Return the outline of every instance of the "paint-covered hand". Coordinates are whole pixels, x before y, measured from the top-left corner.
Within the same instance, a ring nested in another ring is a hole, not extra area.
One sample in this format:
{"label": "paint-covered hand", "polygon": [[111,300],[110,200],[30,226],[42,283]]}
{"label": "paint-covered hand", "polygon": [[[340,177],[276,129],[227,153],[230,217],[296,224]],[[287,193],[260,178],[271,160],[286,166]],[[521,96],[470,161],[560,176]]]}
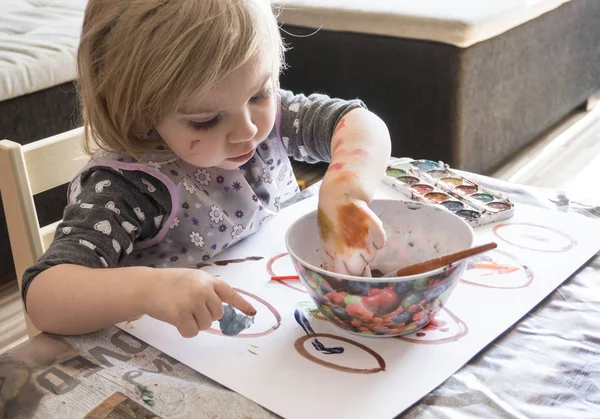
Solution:
{"label": "paint-covered hand", "polygon": [[225,282],[217,279],[202,270],[192,269],[156,269],[157,274],[149,283],[144,296],[144,313],[154,318],[174,325],[183,337],[193,337],[203,330],[209,329],[214,321],[221,319],[224,314],[223,304],[229,304],[248,316],[255,316],[256,310],[241,295]]}
{"label": "paint-covered hand", "polygon": [[372,212],[365,201],[357,199],[342,200],[332,199],[332,195],[322,194],[319,201],[318,216],[318,223],[321,239],[330,265],[329,270],[342,274],[361,275],[365,269],[366,265],[375,258],[377,250],[384,246],[386,238],[382,224],[378,217]]}

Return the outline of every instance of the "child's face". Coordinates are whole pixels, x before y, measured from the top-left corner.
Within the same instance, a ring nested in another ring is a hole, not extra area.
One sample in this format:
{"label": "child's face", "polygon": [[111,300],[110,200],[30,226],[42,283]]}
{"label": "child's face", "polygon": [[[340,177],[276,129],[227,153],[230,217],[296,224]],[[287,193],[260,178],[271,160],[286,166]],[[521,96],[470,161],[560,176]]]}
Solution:
{"label": "child's face", "polygon": [[276,100],[277,96],[272,81],[272,64],[269,59],[260,55],[223,79],[207,94],[200,97],[193,97],[185,101],[181,109],[166,116],[156,127],[158,133],[176,155],[186,162],[199,167],[217,167],[230,170],[235,169],[250,160],[258,145],[267,138],[274,125],[277,106]]}

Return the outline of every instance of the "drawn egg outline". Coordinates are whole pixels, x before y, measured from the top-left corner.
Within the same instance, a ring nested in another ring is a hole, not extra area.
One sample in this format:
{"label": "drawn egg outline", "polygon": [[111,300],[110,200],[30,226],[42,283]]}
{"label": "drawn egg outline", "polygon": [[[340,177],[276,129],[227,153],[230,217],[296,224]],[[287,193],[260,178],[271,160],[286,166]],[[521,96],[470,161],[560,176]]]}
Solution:
{"label": "drawn egg outline", "polygon": [[417,333],[422,332],[426,325],[422,328],[414,332],[407,335],[399,336],[394,337],[394,338],[410,343],[428,345],[437,345],[449,343],[457,341],[463,338],[469,334],[469,329],[466,323],[446,307],[442,307],[442,311],[446,312],[451,319],[457,324],[460,331],[459,333],[445,338],[433,340],[427,340],[419,339],[408,337]]}
{"label": "drawn egg outline", "polygon": [[[570,250],[578,243],[574,239],[567,234],[559,230],[553,228],[532,223],[500,223],[493,227],[492,232],[497,238],[512,246],[522,249],[545,253],[562,253]],[[501,236],[499,230],[506,227],[513,227],[515,226],[520,226],[535,227],[556,234],[569,241],[568,245],[562,248],[547,250],[531,247],[524,246],[521,244],[515,243]]]}
{"label": "drawn egg outline", "polygon": [[[318,365],[341,372],[344,372],[358,374],[371,374],[386,371],[386,363],[383,357],[372,349],[358,342],[342,336],[338,336],[326,333],[315,333],[317,334],[305,335],[298,338],[294,343],[294,347],[300,356]],[[318,358],[310,353],[305,347],[305,343],[310,340],[317,338],[326,338],[344,342],[360,349],[373,357],[379,366],[377,368],[361,369],[343,366]]]}
{"label": "drawn egg outline", "polygon": [[[237,338],[246,338],[244,339],[263,337],[269,335],[275,331],[281,326],[282,318],[280,314],[272,305],[262,298],[255,295],[247,291],[237,288],[232,288],[237,292],[250,298],[258,302],[267,308],[275,318],[276,324],[270,328],[263,332],[257,333],[246,333],[242,332],[235,336],[230,337]],[[213,335],[220,336],[224,336],[221,331],[213,328],[209,328],[203,332]]]}
{"label": "drawn egg outline", "polygon": [[481,283],[471,281],[461,278],[460,282],[468,285],[481,287],[491,289],[502,289],[511,290],[525,288],[529,287],[533,281],[535,277],[534,273],[529,267],[525,265],[514,255],[508,252],[499,249],[495,249],[491,251],[490,250],[489,254],[497,253],[507,257],[516,264],[519,270],[525,275],[526,281],[523,285],[515,286],[504,286],[488,285]]}
{"label": "drawn egg outline", "polygon": [[[273,270],[273,264],[278,260],[286,256],[289,256],[289,253],[285,252],[287,253],[282,253],[272,257],[268,261],[266,266],[267,272],[270,277],[277,276]],[[286,281],[275,281],[278,283],[289,288],[302,293],[309,294],[305,289],[297,287],[291,284]],[[297,275],[297,273],[294,269],[294,275]]]}

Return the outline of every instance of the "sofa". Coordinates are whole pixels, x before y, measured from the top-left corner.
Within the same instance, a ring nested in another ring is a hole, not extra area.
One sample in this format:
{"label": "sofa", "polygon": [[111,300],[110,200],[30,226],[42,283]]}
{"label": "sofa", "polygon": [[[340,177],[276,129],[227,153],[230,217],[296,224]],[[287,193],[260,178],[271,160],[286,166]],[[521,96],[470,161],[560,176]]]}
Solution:
{"label": "sofa", "polygon": [[297,91],[322,91],[332,95],[348,98],[359,97],[389,125],[393,143],[393,155],[442,160],[457,168],[489,174],[526,145],[545,133],[568,114],[584,104],[589,96],[600,88],[600,0],[330,0],[278,0],[279,16],[285,39],[291,47],[286,56],[289,67],[281,79],[282,86]]}

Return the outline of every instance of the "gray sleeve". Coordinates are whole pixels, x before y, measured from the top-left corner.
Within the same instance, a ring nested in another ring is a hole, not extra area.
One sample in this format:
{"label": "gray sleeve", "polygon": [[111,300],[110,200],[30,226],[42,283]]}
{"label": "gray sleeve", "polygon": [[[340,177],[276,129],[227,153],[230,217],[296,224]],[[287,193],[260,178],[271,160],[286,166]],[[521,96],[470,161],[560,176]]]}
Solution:
{"label": "gray sleeve", "polygon": [[307,97],[301,94],[297,95],[280,88],[279,92],[280,100],[280,110],[279,133],[289,156],[291,156],[296,160],[311,163],[331,161],[331,140],[338,121],[347,113],[356,108],[366,108],[363,102],[357,99],[348,101],[329,97],[322,94],[312,94]]}
{"label": "gray sleeve", "polygon": [[151,194],[142,182],[142,176],[149,177],[145,173],[134,171],[118,171],[106,168],[99,168],[88,171],[81,176],[81,192],[77,203],[68,205],[65,209],[62,220],[56,231],[54,240],[47,250],[34,265],[26,270],[23,276],[22,298],[25,302],[28,287],[39,273],[53,266],[61,264],[73,264],[93,268],[116,267],[123,258],[132,251],[134,242],[151,238],[157,234],[162,226],[157,220],[166,220],[171,211],[171,198],[167,187],[156,179],[151,182],[156,189]]}

